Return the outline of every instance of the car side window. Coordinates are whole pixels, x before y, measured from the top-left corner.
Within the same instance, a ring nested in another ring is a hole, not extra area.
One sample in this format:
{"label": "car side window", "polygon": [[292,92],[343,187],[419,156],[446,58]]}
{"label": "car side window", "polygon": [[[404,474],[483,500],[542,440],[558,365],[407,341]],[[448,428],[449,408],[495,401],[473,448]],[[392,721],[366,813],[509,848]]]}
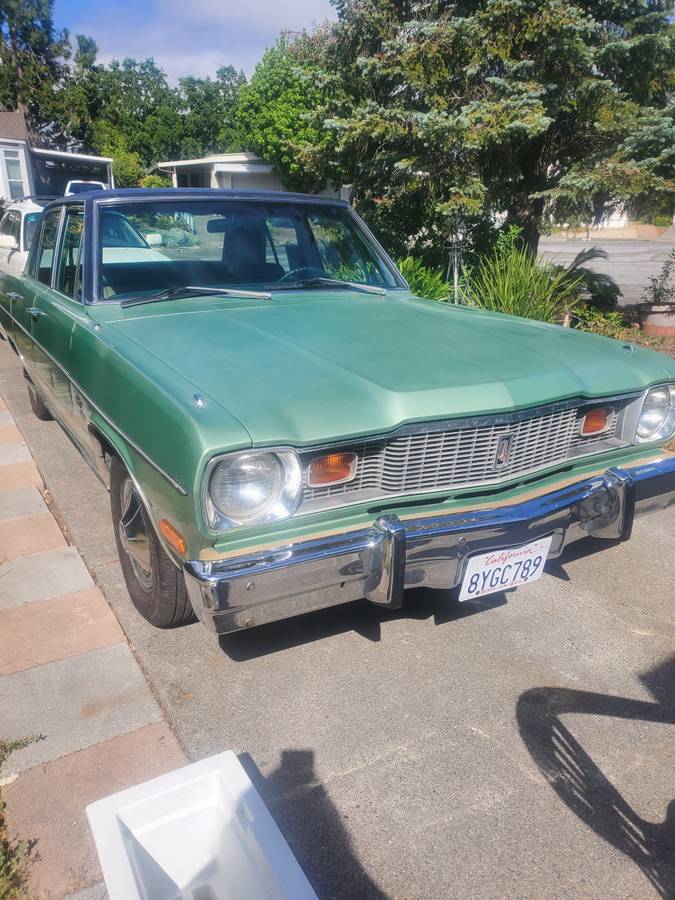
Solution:
{"label": "car side window", "polygon": [[55,289],[60,292],[78,301],[81,301],[81,255],[84,220],[84,212],[82,207],[67,208],[62,242],[61,243]]}
{"label": "car side window", "polygon": [[298,236],[293,220],[289,217],[269,217],[266,222],[266,263],[275,263],[282,267],[285,273],[294,268],[298,268]]}
{"label": "car side window", "polygon": [[9,219],[10,220],[9,227],[9,232],[15,239],[18,247],[19,243],[20,231],[20,214],[16,212],[9,212]]}
{"label": "car side window", "polygon": [[61,215],[61,207],[50,210],[44,215],[43,225],[40,237],[40,245],[38,249],[37,275],[37,279],[44,284],[49,285],[51,284],[52,265],[54,260],[54,254],[58,233],[59,223]]}
{"label": "car side window", "polygon": [[9,212],[4,215],[0,221],[0,234],[5,235],[10,233],[10,214]]}

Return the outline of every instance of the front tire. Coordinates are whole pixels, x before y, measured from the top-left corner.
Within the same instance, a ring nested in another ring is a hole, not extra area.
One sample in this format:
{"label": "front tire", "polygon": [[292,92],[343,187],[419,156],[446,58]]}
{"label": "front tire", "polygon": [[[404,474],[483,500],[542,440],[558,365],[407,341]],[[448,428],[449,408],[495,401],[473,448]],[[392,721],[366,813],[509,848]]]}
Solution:
{"label": "front tire", "polygon": [[26,382],[31,408],[35,416],[42,421],[51,421],[53,418],[49,410],[37,392],[32,382],[31,382],[26,375]]}
{"label": "front tire", "polygon": [[159,628],[172,628],[187,624],[195,619],[188,596],[183,576],[165,552],[156,536],[152,523],[141,498],[128,472],[117,458],[113,457],[110,472],[110,486],[111,508],[115,539],[122,570],[129,595],[138,612],[151,624]]}

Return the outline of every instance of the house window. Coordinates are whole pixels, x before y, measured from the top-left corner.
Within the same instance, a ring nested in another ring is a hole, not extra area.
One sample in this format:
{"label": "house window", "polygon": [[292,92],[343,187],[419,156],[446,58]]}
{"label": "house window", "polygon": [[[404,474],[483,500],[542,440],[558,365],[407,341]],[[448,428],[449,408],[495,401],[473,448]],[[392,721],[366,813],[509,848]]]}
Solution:
{"label": "house window", "polygon": [[14,200],[26,195],[28,192],[20,157],[19,150],[5,149],[2,151],[4,166],[4,173],[8,189],[10,199]]}

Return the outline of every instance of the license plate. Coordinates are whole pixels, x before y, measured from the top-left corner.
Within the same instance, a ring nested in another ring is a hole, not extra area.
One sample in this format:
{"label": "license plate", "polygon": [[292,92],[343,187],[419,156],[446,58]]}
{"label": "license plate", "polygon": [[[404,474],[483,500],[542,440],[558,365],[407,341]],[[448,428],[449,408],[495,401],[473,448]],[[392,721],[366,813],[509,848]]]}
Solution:
{"label": "license plate", "polygon": [[459,597],[460,602],[495,593],[538,580],[543,572],[552,539],[552,534],[523,546],[494,551],[471,557],[467,565]]}

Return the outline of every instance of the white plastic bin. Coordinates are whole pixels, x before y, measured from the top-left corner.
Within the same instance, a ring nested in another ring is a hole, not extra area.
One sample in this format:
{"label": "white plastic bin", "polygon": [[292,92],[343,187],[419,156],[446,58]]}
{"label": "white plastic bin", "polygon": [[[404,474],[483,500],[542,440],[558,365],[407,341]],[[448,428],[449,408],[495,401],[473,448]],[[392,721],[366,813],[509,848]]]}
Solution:
{"label": "white plastic bin", "polygon": [[317,900],[314,892],[278,828],[234,753],[227,751],[98,801],[87,807],[87,814],[94,837],[110,900],[227,900]]}

